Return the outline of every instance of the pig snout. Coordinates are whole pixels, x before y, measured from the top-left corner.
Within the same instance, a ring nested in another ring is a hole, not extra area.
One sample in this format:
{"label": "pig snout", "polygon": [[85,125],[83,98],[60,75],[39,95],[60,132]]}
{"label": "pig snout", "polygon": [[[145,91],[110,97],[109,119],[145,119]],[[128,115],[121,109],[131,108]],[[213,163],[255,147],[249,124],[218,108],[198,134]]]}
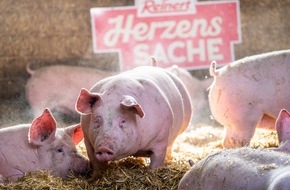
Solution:
{"label": "pig snout", "polygon": [[114,159],[115,155],[115,154],[112,149],[107,146],[100,146],[95,152],[96,159],[101,162],[104,162],[109,161]]}

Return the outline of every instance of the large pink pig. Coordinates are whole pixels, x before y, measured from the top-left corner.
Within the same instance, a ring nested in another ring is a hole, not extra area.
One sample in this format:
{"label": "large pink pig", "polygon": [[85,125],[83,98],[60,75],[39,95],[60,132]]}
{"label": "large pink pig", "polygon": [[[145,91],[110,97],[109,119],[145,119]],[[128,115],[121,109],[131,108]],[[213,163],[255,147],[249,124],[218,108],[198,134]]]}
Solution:
{"label": "large pink pig", "polygon": [[156,168],[163,165],[166,155],[170,158],[172,145],[178,134],[184,131],[188,125],[191,115],[191,107],[189,95],[180,79],[171,73],[163,69],[151,66],[142,66],[102,80],[92,87],[90,91],[82,89],[76,104],[76,108],[82,116],[81,123],[84,133],[84,139],[88,154],[94,168],[94,175],[96,175],[98,168],[110,161],[126,157],[131,155],[138,156],[150,156],[150,168]]}
{"label": "large pink pig", "polygon": [[45,108],[49,108],[51,111],[55,111],[66,114],[78,116],[75,110],[75,102],[78,96],[79,92],[81,88],[89,88],[93,85],[98,81],[116,73],[104,71],[92,68],[75,66],[66,66],[62,65],[50,66],[39,69],[35,71],[31,70],[27,64],[27,71],[31,76],[26,85],[26,97],[30,105],[32,110],[35,117],[39,115]]}
{"label": "large pink pig", "polygon": [[227,148],[248,145],[255,131],[256,126],[264,128],[274,129],[274,122],[281,108],[290,109],[290,79],[289,75],[290,67],[290,50],[283,50],[249,57],[236,61],[217,70],[215,61],[211,64],[210,71],[211,75],[214,76],[214,81],[210,87],[209,96],[209,103],[212,114],[216,120],[225,126],[226,132],[223,145]]}
{"label": "large pink pig", "polygon": [[191,169],[184,175],[179,184],[179,190],[190,190],[194,189],[199,190],[246,189],[249,190],[265,189],[272,190],[277,189],[284,190],[288,190],[290,186],[290,116],[285,109],[280,112],[280,113],[276,123],[276,127],[279,141],[279,147],[270,149],[254,149],[246,147],[232,149],[228,149],[212,153],[212,154],[193,165]]}
{"label": "large pink pig", "polygon": [[29,172],[44,170],[50,171],[53,175],[61,177],[65,179],[71,171],[78,173],[89,171],[89,160],[77,152],[75,145],[83,139],[83,133],[80,125],[77,125],[64,128],[57,128],[55,120],[48,109],[45,109],[41,116],[37,117],[31,124],[24,124],[0,129],[0,174],[9,180],[15,180]]}

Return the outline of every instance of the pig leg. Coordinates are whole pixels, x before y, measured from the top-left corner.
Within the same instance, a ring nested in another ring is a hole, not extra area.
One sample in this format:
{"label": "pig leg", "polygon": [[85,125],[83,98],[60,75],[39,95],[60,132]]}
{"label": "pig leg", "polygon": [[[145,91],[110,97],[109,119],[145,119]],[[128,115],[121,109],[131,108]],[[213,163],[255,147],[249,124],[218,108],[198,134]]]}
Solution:
{"label": "pig leg", "polygon": [[171,156],[172,152],[172,143],[170,146],[169,144],[166,150],[166,153],[165,162],[167,162],[171,160],[172,160],[172,154]]}
{"label": "pig leg", "polygon": [[223,145],[225,148],[229,148],[240,147],[249,145],[250,141],[254,134],[255,130],[255,128],[254,127],[246,128],[243,126],[237,125],[239,126],[234,126],[234,130],[232,126],[225,126],[226,133],[225,137],[223,141]]}
{"label": "pig leg", "polygon": [[93,182],[96,178],[97,179],[101,177],[101,173],[107,166],[107,162],[98,162],[95,157],[95,153],[94,149],[91,145],[90,142],[88,142],[87,138],[84,138],[84,142],[87,150],[87,153],[93,168],[93,173],[91,179]]}
{"label": "pig leg", "polygon": [[225,148],[230,148],[246,146],[250,144],[250,141],[253,136],[255,132],[256,127],[263,117],[263,113],[257,109],[256,110],[250,109],[246,109],[245,111],[241,112],[238,114],[233,115],[233,114],[229,116],[232,120],[227,124],[225,125],[226,133],[223,144]]}
{"label": "pig leg", "polygon": [[264,114],[261,120],[258,124],[257,127],[260,128],[271,130],[275,130],[275,124],[276,120],[275,117],[271,116],[267,114]]}
{"label": "pig leg", "polygon": [[[164,148],[163,146],[160,148],[156,148],[152,150],[152,153],[150,157],[150,168],[153,169],[157,168],[163,165],[165,160],[167,150],[166,152],[166,145]],[[155,147],[159,147],[161,146],[157,146]]]}

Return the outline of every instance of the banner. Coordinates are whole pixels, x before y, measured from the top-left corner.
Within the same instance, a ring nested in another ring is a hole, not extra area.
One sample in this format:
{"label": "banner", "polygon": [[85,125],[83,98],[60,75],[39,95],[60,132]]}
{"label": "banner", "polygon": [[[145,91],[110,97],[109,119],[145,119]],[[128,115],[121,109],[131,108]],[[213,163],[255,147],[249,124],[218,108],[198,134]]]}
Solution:
{"label": "banner", "polygon": [[120,67],[121,70],[127,70],[137,66],[148,64],[148,56],[154,56],[157,60],[159,67],[168,67],[172,65],[177,65],[189,69],[194,69],[205,68],[209,66],[211,61],[216,60],[219,65],[225,64],[234,61],[234,44],[241,42],[240,19],[239,1],[222,1],[202,2],[175,0],[135,0],[135,6],[106,8],[93,8],[90,10],[91,14],[93,42],[93,49],[95,53],[118,52]]}

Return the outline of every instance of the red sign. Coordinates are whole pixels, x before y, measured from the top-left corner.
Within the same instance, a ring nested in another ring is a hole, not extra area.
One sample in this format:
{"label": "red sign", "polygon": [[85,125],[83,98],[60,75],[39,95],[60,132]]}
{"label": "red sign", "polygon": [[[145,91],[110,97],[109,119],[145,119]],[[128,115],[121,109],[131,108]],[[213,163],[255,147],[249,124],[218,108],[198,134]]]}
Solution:
{"label": "red sign", "polygon": [[[162,0],[163,5],[158,4],[152,0],[143,0],[145,3],[137,3],[139,7],[132,6],[128,7],[104,8],[92,8],[91,11],[93,38],[93,48],[95,53],[118,52],[121,70],[126,70],[136,66],[148,64],[148,57],[152,55],[157,59],[158,66],[163,67],[167,67],[175,64],[181,67],[188,68],[203,68],[208,67],[211,61],[216,60],[220,65],[225,64],[234,60],[234,54],[233,45],[240,42],[241,34],[240,30],[239,1],[200,2],[194,4],[194,8],[184,2],[178,5],[179,1],[175,1],[175,5],[165,5],[171,1]],[[164,13],[160,15],[155,12]]]}

